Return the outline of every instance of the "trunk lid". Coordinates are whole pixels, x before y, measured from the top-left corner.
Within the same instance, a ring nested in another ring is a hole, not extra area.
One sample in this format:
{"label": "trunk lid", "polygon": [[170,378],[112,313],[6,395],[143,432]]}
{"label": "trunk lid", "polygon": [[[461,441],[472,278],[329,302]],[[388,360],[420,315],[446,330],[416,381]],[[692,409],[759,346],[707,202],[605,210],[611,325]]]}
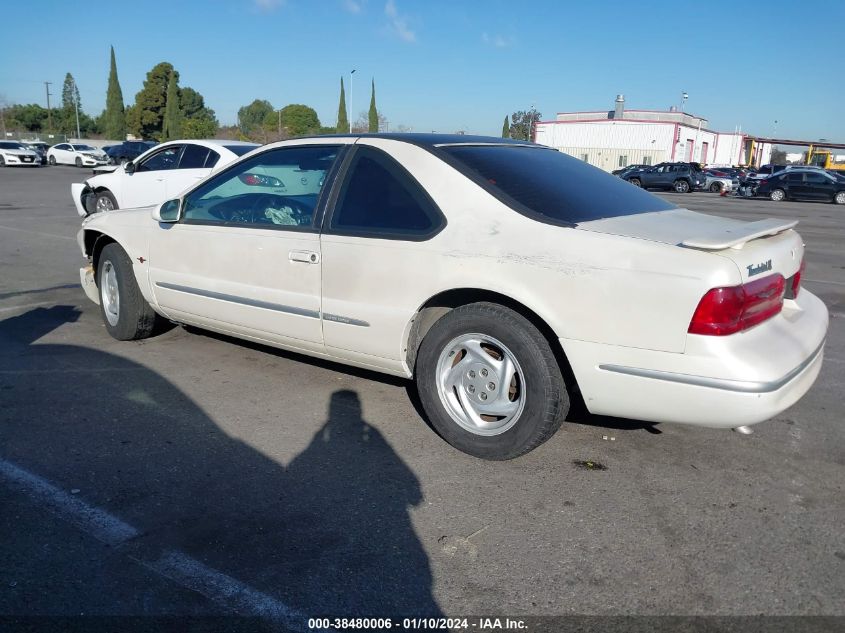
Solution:
{"label": "trunk lid", "polygon": [[743,284],[750,279],[761,278],[769,274],[779,273],[788,279],[799,270],[804,250],[803,242],[799,234],[793,230],[799,221],[770,219],[748,222],[698,213],[685,209],[674,210],[615,217],[579,224],[577,229],[653,241],[706,252],[730,259],[737,265]]}

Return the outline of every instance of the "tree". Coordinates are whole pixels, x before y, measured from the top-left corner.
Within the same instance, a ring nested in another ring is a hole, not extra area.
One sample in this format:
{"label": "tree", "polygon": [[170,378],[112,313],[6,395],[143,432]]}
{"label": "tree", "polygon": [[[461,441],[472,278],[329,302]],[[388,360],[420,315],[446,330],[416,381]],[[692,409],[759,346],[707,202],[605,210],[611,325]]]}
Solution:
{"label": "tree", "polygon": [[167,89],[165,110],[162,131],[162,140],[174,140],[180,138],[183,115],[179,103],[179,93],[175,71],[170,76]]}
{"label": "tree", "polygon": [[510,138],[510,127],[509,123],[508,116],[504,116],[504,122],[502,130],[502,138]]}
{"label": "tree", "polygon": [[134,106],[126,112],[126,121],[129,131],[138,137],[148,139],[155,138],[160,140],[162,136],[163,121],[167,98],[167,91],[171,75],[174,75],[177,83],[180,75],[169,62],[161,62],[152,68],[147,74],[142,89],[136,95]]}
{"label": "tree", "polygon": [[262,100],[256,99],[250,104],[239,109],[238,114],[238,120],[241,133],[247,136],[257,133],[261,133],[269,114],[273,114],[275,111],[272,105],[266,100]]}
{"label": "tree", "polygon": [[519,111],[515,112],[511,115],[510,134],[510,138],[521,140],[530,140],[536,125],[541,120],[541,114],[535,109],[528,111]]}
{"label": "tree", "polygon": [[778,147],[773,147],[771,152],[770,161],[771,164],[780,165],[786,164],[786,160],[787,154],[783,151],[777,148]]}
{"label": "tree", "polygon": [[81,111],[81,102],[79,96],[79,90],[72,75],[68,72],[66,75],[63,85],[62,92],[62,109],[74,110],[77,106]]}
{"label": "tree", "polygon": [[[368,133],[369,129],[369,111],[361,111],[352,126],[352,132],[358,134]],[[378,129],[382,131],[388,131],[388,121],[384,115],[380,112],[377,111]]]}
{"label": "tree", "polygon": [[111,47],[110,60],[110,69],[106,100],[106,107],[101,119],[101,124],[103,132],[108,139],[121,140],[125,139],[126,133],[126,128],[125,107],[117,73],[115,55],[113,47]]}
{"label": "tree", "polygon": [[345,92],[344,88],[343,77],[341,77],[340,97],[339,101],[336,131],[338,133],[347,133],[350,129],[346,106]]}
{"label": "tree", "polygon": [[376,106],[374,82],[374,78],[372,81],[371,98],[368,115],[368,121],[369,125],[368,130],[371,133],[377,133],[379,130],[379,118]]}
{"label": "tree", "polygon": [[219,127],[219,123],[213,110],[206,107],[203,96],[195,90],[189,87],[179,88],[179,102],[183,117],[181,131],[181,138],[213,138],[216,134]]}
{"label": "tree", "polygon": [[321,126],[316,110],[308,106],[300,104],[290,104],[281,109],[280,117],[282,127],[287,134],[291,136],[301,136],[318,132]]}
{"label": "tree", "polygon": [[4,112],[5,124],[8,129],[15,129],[22,128],[28,131],[37,132],[46,129],[47,115],[47,110],[38,104],[18,104],[10,106]]}

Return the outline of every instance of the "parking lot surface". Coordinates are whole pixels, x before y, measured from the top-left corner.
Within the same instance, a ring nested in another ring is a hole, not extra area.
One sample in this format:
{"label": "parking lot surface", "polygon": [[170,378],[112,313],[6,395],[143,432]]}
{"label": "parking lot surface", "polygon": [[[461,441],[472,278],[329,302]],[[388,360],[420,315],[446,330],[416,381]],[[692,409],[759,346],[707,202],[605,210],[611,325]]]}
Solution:
{"label": "parking lot surface", "polygon": [[706,193],[660,195],[694,210],[745,219],[795,217],[808,248],[805,287],[823,298],[832,314],[825,363],[816,385],[801,402],[747,436],[735,432],[592,417],[578,411],[552,440],[517,461],[489,463],[461,454],[439,439],[420,416],[408,383],[179,326],[142,343],[112,341],[77,282],[82,259],[74,237],[79,224],[68,190],[91,172],[56,166],[33,170],[0,169],[0,599],[0,615],[150,615],[269,614],[292,621],[307,616],[478,614],[543,615],[590,614],[845,615],[845,476],[843,377],[845,373],[845,209],[831,204],[738,199]]}

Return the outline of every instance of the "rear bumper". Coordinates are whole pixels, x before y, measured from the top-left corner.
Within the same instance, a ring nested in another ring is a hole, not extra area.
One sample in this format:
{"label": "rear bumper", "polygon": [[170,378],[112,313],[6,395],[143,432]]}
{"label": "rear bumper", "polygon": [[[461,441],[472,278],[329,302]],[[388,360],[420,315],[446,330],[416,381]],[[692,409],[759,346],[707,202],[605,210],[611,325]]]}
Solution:
{"label": "rear bumper", "polygon": [[689,336],[686,353],[679,354],[641,350],[561,339],[587,406],[591,413],[658,422],[673,422],[717,428],[728,428],[759,423],[776,416],[799,400],[812,386],[821,369],[828,318],[827,309],[821,301],[803,288],[798,302],[779,316],[746,332],[726,337]]}

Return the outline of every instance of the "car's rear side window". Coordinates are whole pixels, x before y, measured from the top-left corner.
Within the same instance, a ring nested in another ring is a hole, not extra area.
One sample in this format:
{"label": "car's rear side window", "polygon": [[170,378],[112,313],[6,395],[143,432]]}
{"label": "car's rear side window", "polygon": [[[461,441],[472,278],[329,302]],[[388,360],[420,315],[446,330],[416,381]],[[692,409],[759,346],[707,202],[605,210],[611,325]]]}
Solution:
{"label": "car's rear side window", "polygon": [[192,169],[203,168],[207,159],[209,149],[203,146],[192,144],[187,144],[182,154],[179,165],[179,169]]}
{"label": "car's rear side window", "polygon": [[498,145],[441,146],[450,158],[458,160],[458,168],[514,209],[538,219],[557,224],[576,224],[604,218],[673,209],[674,205],[617,177],[551,148]]}
{"label": "car's rear side window", "polygon": [[396,161],[380,150],[362,145],[356,148],[356,152],[349,169],[349,175],[343,185],[329,228],[334,232],[402,239],[420,239],[435,232],[443,223],[442,215],[420,185]]}
{"label": "car's rear side window", "polygon": [[216,165],[220,158],[220,155],[216,151],[209,149],[209,152],[204,164],[205,168],[212,168]]}

